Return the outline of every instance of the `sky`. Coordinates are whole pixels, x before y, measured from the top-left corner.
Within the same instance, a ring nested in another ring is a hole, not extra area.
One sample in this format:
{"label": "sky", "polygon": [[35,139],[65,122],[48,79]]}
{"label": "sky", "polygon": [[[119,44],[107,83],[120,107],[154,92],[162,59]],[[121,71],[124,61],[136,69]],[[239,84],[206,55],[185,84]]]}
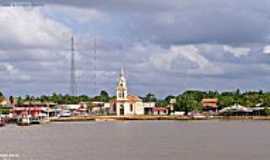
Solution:
{"label": "sky", "polygon": [[[125,70],[130,94],[142,96],[149,92],[155,93],[159,98],[168,95],[177,95],[188,89],[229,91],[239,89],[244,91],[251,90],[259,90],[270,91],[270,0],[264,0],[172,0],[168,1],[160,0],[46,0],[33,1],[42,5],[34,7],[13,7],[6,5],[12,2],[28,2],[26,1],[18,1],[0,0],[0,53],[0,90],[6,95],[22,96],[27,94],[38,96],[55,92],[65,94],[70,94],[70,39],[73,34],[75,41],[76,78],[78,90],[78,94],[95,95],[101,90],[107,90],[111,95],[115,95],[116,81],[122,66]],[[96,56],[93,52],[96,47]]]}

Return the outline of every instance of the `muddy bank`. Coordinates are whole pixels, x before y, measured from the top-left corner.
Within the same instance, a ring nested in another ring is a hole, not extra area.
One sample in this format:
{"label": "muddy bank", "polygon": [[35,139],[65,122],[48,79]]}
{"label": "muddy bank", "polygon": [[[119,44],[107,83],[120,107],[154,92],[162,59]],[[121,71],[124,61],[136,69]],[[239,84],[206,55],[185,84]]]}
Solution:
{"label": "muddy bank", "polygon": [[182,121],[191,120],[270,120],[270,116],[218,116],[204,117],[200,117],[180,116],[74,116],[72,117],[67,117],[53,118],[52,117],[51,122],[56,122],[83,121],[125,121],[142,120],[146,120],[144,121],[151,120],[184,120]]}

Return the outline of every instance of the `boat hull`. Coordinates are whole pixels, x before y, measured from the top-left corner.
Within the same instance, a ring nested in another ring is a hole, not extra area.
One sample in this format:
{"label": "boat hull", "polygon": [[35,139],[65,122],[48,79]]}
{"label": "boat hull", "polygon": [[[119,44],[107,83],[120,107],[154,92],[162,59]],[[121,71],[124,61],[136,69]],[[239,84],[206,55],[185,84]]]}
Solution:
{"label": "boat hull", "polygon": [[0,127],[4,127],[6,123],[5,119],[4,118],[0,118]]}
{"label": "boat hull", "polygon": [[20,118],[17,120],[17,124],[20,126],[26,126],[30,125],[30,119],[28,118]]}

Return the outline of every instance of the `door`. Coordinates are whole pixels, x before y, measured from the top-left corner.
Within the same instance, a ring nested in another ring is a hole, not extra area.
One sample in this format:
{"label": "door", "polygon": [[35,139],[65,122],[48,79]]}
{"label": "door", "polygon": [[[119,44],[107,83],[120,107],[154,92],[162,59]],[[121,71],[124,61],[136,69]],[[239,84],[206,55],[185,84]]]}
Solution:
{"label": "door", "polygon": [[120,115],[124,115],[124,105],[122,105],[124,104],[120,105]]}

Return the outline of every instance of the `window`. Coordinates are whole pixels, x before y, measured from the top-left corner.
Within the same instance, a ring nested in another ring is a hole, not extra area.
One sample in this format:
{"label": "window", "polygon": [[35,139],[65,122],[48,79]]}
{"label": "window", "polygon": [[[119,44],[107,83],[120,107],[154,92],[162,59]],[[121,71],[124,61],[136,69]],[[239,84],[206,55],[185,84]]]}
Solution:
{"label": "window", "polygon": [[120,109],[124,109],[124,105],[122,103],[120,106]]}
{"label": "window", "polygon": [[130,104],[130,111],[133,112],[133,104]]}

